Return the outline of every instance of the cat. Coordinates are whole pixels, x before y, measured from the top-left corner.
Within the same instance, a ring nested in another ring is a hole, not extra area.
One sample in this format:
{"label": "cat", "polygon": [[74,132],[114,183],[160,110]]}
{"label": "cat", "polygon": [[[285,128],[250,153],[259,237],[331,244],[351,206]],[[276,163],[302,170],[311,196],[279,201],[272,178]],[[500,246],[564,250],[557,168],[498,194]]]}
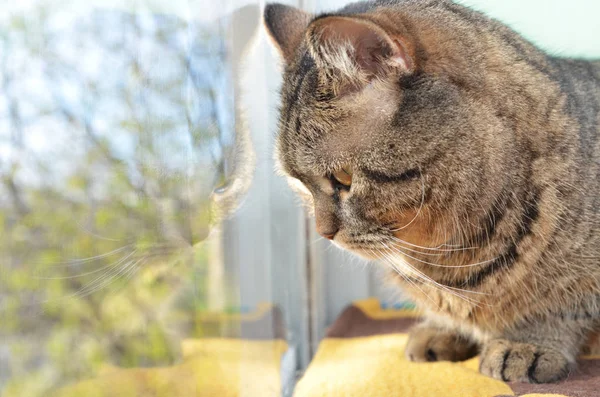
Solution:
{"label": "cat", "polygon": [[549,56],[502,23],[448,0],[383,0],[354,3],[334,13],[314,16],[289,6],[270,3],[264,11],[264,24],[284,62],[280,118],[275,154],[281,170],[314,213],[318,233],[355,254],[388,265],[393,278],[424,312],[424,320],[411,333],[405,355],[412,361],[462,360],[480,353],[480,372],[501,380],[540,383],[560,381],[575,367],[575,360],[600,317],[600,62]]}

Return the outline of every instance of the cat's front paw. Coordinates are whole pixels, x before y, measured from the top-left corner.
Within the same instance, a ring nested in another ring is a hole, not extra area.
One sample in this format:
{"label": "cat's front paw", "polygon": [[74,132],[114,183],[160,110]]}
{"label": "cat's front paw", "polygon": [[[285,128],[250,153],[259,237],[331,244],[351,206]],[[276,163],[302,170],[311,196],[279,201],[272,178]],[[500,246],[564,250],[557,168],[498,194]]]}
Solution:
{"label": "cat's front paw", "polygon": [[517,381],[535,383],[550,383],[559,381],[565,378],[569,373],[571,365],[565,356],[557,351],[549,348],[532,344],[514,342],[503,339],[495,339],[485,344],[480,357],[480,373],[505,381]]}
{"label": "cat's front paw", "polygon": [[422,325],[418,325],[411,330],[405,353],[407,358],[412,361],[419,362],[446,361],[462,361],[477,355],[477,345],[456,333]]}

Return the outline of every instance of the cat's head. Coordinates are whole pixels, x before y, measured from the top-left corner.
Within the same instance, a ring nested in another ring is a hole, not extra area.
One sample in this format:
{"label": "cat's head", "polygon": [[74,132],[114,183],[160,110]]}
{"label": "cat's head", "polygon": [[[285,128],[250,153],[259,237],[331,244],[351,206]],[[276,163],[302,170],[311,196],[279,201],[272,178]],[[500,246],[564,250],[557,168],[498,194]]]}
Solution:
{"label": "cat's head", "polygon": [[492,109],[477,89],[484,74],[474,49],[469,47],[469,40],[477,41],[475,33],[459,39],[451,33],[454,24],[458,34],[465,35],[469,29],[440,11],[439,27],[432,23],[424,8],[416,10],[412,18],[408,18],[405,10],[392,7],[375,7],[365,13],[347,13],[313,16],[291,7],[274,4],[265,9],[265,25],[282,56],[284,67],[281,110],[276,157],[281,170],[314,210],[317,230],[321,235],[364,257],[377,258],[388,253],[398,241],[405,247],[434,247],[463,244],[480,230],[480,226],[511,175],[509,156],[515,150],[509,138],[511,132],[501,123],[497,109]]}

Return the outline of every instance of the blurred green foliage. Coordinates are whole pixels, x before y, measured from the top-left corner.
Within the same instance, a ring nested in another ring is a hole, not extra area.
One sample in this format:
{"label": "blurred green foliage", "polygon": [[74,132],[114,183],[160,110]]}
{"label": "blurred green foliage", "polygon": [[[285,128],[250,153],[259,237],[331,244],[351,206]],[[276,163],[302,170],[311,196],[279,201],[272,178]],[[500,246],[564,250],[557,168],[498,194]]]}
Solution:
{"label": "blurred green foliage", "polygon": [[186,22],[174,17],[95,10],[83,13],[39,7],[33,12],[0,18],[0,392],[13,396],[40,396],[67,383],[94,376],[106,366],[135,367],[170,365],[180,360],[180,338],[203,334],[194,319],[207,308],[208,252],[204,241],[210,227],[210,194],[215,185],[226,179],[226,157],[232,146],[232,107],[224,35],[220,23],[208,26]]}

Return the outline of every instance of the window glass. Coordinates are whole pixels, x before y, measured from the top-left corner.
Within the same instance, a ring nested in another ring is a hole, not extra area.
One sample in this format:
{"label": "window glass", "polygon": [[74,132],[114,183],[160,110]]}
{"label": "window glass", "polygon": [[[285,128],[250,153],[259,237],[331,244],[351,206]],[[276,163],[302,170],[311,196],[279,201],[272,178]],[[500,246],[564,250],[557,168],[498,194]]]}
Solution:
{"label": "window glass", "polygon": [[[0,395],[10,397],[35,396],[139,396],[144,390],[161,397],[218,395],[273,396],[290,394],[297,376],[307,367],[328,327],[353,300],[372,297],[391,303],[401,299],[400,291],[383,288],[379,269],[331,246],[314,232],[314,220],[306,216],[283,179],[274,173],[273,150],[277,121],[281,63],[261,24],[261,0],[109,0],[29,0],[6,3],[0,16]],[[464,0],[468,4],[504,21],[553,54],[599,56],[596,2]],[[346,0],[289,0],[281,2],[312,12],[332,11],[351,2]]]}
{"label": "window glass", "polygon": [[[41,1],[17,2],[4,8],[0,23],[0,394],[8,396],[80,395],[137,396],[149,389],[160,395],[220,395],[218,390],[242,391],[254,395],[278,395],[288,390],[302,354],[301,285],[304,255],[304,217],[289,194],[284,182],[274,177],[270,142],[276,118],[274,103],[276,65],[260,27],[260,4],[256,1],[196,2],[58,2]],[[256,390],[246,387],[258,361],[265,369]]]}

